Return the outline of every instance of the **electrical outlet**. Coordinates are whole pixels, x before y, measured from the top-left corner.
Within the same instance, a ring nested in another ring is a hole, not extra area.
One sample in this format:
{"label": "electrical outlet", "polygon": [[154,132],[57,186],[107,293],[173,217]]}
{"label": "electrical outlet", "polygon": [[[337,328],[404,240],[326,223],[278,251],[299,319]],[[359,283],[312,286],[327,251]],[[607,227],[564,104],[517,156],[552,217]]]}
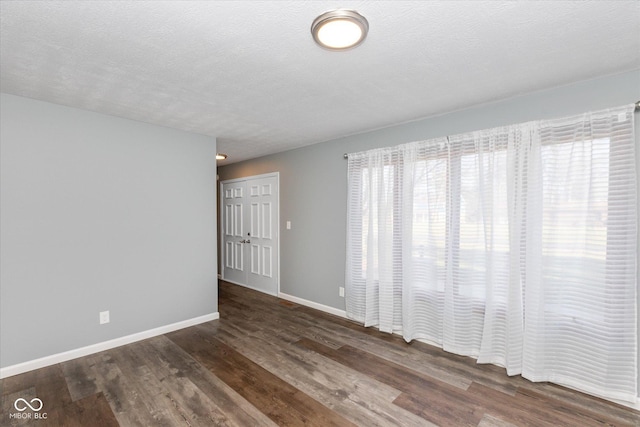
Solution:
{"label": "electrical outlet", "polygon": [[101,324],[105,324],[110,322],[110,316],[109,311],[103,311],[99,313],[99,323]]}
{"label": "electrical outlet", "polygon": [[340,297],[344,297],[345,295],[345,288],[343,287],[339,287],[339,295]]}
{"label": "electrical outlet", "polygon": [[291,229],[291,221],[286,221],[286,229],[289,230]]}

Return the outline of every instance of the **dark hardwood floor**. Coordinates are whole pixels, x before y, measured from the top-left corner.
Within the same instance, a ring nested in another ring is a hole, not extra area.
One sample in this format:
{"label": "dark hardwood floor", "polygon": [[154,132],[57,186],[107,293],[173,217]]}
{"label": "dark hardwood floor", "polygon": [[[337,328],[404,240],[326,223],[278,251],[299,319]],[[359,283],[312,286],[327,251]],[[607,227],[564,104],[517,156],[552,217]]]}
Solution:
{"label": "dark hardwood floor", "polygon": [[[78,359],[1,380],[2,402],[0,425],[69,426],[200,426],[223,425],[252,426],[432,426],[640,426],[640,412],[548,383],[532,383],[519,377],[507,377],[504,369],[490,365],[477,365],[473,359],[454,355],[421,343],[406,344],[401,338],[364,328],[350,321],[220,281],[219,308],[221,319]],[[47,419],[15,418],[14,402],[20,398],[29,402],[37,397],[44,403],[39,416],[46,414]]]}

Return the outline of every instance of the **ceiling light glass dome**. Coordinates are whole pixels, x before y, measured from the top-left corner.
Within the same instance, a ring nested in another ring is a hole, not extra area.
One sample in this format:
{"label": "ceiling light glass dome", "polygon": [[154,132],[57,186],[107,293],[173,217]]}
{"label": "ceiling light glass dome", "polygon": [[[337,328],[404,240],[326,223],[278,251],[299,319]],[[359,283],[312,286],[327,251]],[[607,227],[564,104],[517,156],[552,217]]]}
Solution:
{"label": "ceiling light glass dome", "polygon": [[315,41],[323,48],[331,50],[345,50],[357,46],[363,42],[367,35],[369,26],[367,20],[357,12],[352,10],[339,9],[326,12],[316,18],[313,22],[311,28],[311,32]]}

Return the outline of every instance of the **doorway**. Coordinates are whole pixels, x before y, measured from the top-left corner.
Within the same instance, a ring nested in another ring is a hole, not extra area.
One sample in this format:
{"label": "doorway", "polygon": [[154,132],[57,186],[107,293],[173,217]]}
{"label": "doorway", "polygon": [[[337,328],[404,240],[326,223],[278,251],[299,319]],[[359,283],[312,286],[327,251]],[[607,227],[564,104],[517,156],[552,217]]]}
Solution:
{"label": "doorway", "polygon": [[221,209],[220,228],[222,236],[221,242],[222,264],[221,275],[223,280],[276,296],[279,291],[279,173],[275,173],[222,181],[220,185]]}

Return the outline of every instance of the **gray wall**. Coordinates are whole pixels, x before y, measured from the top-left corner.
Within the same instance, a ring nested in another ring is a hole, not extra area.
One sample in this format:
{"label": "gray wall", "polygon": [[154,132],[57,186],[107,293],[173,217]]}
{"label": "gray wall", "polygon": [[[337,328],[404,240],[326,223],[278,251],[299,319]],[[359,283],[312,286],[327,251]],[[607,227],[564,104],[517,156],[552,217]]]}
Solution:
{"label": "gray wall", "polygon": [[[344,310],[344,299],[340,297],[338,288],[344,285],[345,270],[346,192],[346,162],[343,158],[344,152],[354,152],[403,143],[534,120],[553,118],[632,103],[640,100],[640,70],[601,78],[529,94],[444,115],[317,144],[278,154],[221,167],[218,172],[221,180],[236,178],[263,173],[280,171],[281,292],[339,309]],[[286,230],[284,226],[287,220],[292,221],[292,230]],[[331,126],[330,123],[318,123],[319,126]]]}
{"label": "gray wall", "polygon": [[[215,138],[170,129],[14,96],[2,94],[0,100],[0,229],[0,366],[5,367],[204,315],[217,312],[216,196]],[[98,312],[110,310],[111,324],[99,325]]]}

